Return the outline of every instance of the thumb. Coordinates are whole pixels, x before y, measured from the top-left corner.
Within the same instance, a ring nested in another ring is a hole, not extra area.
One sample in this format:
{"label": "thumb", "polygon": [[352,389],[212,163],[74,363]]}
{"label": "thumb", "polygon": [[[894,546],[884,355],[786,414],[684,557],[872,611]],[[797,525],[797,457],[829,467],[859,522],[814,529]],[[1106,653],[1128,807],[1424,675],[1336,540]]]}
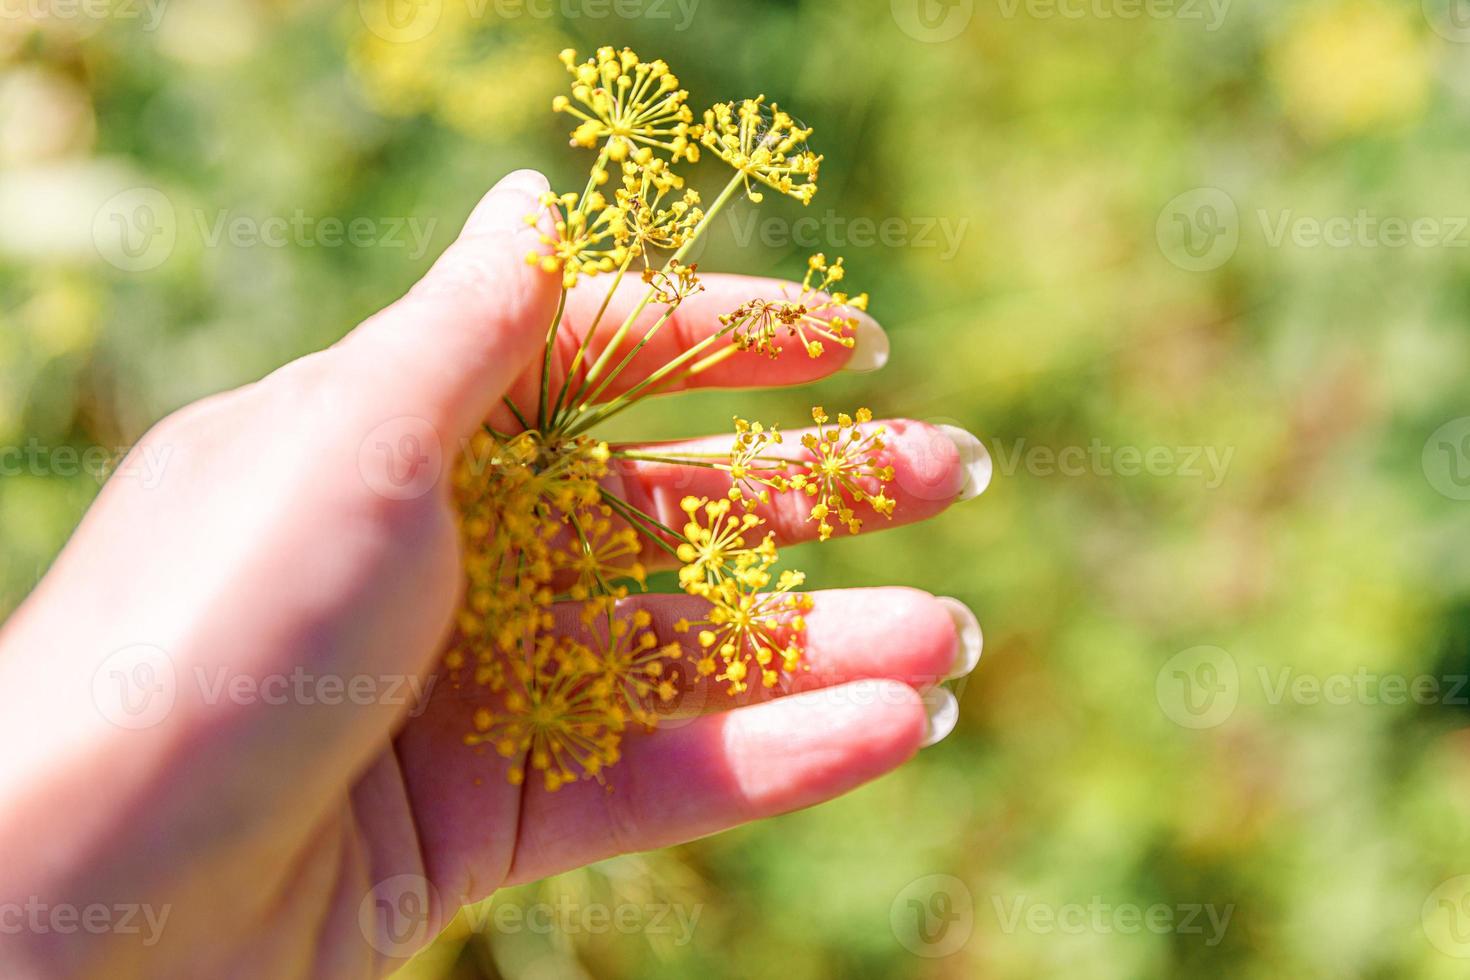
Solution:
{"label": "thumb", "polygon": [[526,262],[526,255],[540,245],[539,231],[526,223],[525,217],[542,210],[541,197],[548,189],[547,178],[533,170],[518,170],[506,176],[489,191],[473,211],[456,240],[408,294],[359,326],[344,342],[341,350],[356,361],[364,391],[385,414],[422,417],[447,437],[462,438],[475,429],[541,347],[557,304],[559,279]]}

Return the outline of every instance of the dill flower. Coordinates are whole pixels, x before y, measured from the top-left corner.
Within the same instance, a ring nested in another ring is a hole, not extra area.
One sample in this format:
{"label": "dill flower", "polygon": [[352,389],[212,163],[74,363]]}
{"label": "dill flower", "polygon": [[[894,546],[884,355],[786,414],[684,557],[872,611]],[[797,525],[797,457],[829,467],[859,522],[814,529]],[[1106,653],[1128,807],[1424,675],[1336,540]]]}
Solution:
{"label": "dill flower", "polygon": [[637,560],[642,548],[638,533],[630,527],[615,528],[610,518],[613,512],[611,507],[603,505],[595,509],[590,517],[580,517],[574,512],[566,518],[575,527],[577,540],[567,549],[556,553],[557,565],[576,575],[576,581],[567,589],[572,599],[587,600],[600,588],[608,595],[620,598],[627,594],[626,586],[612,584],[624,579],[630,579],[642,586],[647,579],[643,564]]}
{"label": "dill flower", "polygon": [[849,348],[855,347],[856,317],[840,315],[846,309],[866,311],[868,300],[867,293],[851,296],[843,292],[830,291],[831,287],[844,278],[843,260],[839,258],[829,266],[823,253],[817,253],[810,258],[800,294],[794,301],[751,300],[729,313],[721,316],[721,322],[732,328],[732,339],[740,350],[752,350],[774,359],[784,350],[776,341],[782,332],[796,339],[811,358],[821,357],[825,350],[825,341]]}
{"label": "dill flower", "polygon": [[703,291],[703,285],[698,281],[696,265],[686,266],[677,262],[672,262],[663,270],[646,269],[642,275],[643,281],[651,287],[652,302],[673,307],[677,306],[689,297]]}
{"label": "dill flower", "polygon": [[684,563],[679,573],[680,586],[692,595],[706,595],[730,578],[746,579],[765,573],[778,558],[773,534],[768,533],[754,546],[747,545],[746,534],[759,528],[764,522],[754,514],[731,515],[731,501],[727,499],[712,501],[687,495],[681,502],[681,509],[689,516],[684,528],[684,541],[677,547],[677,556]]}
{"label": "dill flower", "polygon": [[798,668],[802,652],[800,639],[805,628],[804,613],[812,608],[811,596],[791,591],[804,582],[804,574],[790,569],[781,573],[772,589],[769,572],[764,570],[726,579],[702,594],[711,603],[703,618],[691,621],[685,617],[674,625],[680,633],[694,632],[703,655],[696,665],[699,674],[725,682],[731,695],[746,692],[751,678],[758,678],[763,687],[775,687],[783,672],[790,673]]}
{"label": "dill flower", "polygon": [[766,104],[763,95],[736,103],[718,103],[705,112],[700,139],[704,146],[747,178],[745,184],[750,200],[759,203],[764,196],[750,186],[749,179],[753,179],[780,193],[809,204],[817,189],[817,175],[822,158],[804,147],[812,129],[798,126],[792,117],[774,103]]}
{"label": "dill flower", "polygon": [[682,647],[677,643],[660,645],[650,627],[653,617],[641,608],[628,618],[612,618],[592,649],[597,662],[597,676],[604,681],[615,708],[630,720],[651,729],[657,725],[656,704],[671,702],[678,692],[670,664],[682,658]]}
{"label": "dill flower", "polygon": [[752,422],[736,417],[734,421],[736,436],[730,454],[728,469],[731,479],[730,499],[743,503],[748,509],[756,503],[769,503],[771,491],[784,492],[792,486],[786,474],[787,461],[780,456],[776,448],[782,445],[783,437],[776,426],[768,428],[759,422]]}
{"label": "dill flower", "polygon": [[615,191],[615,199],[623,217],[619,233],[619,241],[646,256],[649,249],[674,251],[691,241],[705,214],[699,206],[701,198],[697,191],[688,189],[679,197],[665,204],[664,199],[674,191],[682,189],[682,181],[658,158],[644,164],[624,163],[623,187]]}
{"label": "dill flower", "polygon": [[559,57],[573,78],[572,97],[558,96],[553,102],[554,111],[568,113],[581,121],[571,135],[571,145],[592,148],[605,141],[608,159],[620,162],[636,152],[636,145],[665,150],[673,161],[698,159],[698,146],[689,138],[693,115],[686,103],[688,94],[663,60],[644,63],[628,47],[618,51],[607,45],[598,49],[595,56],[579,64],[574,49],[564,49]]}
{"label": "dill flower", "polygon": [[870,410],[860,408],[855,417],[839,413],[836,426],[829,427],[830,418],[820,406],[812,408],[812,416],[818,432],[803,435],[802,444],[812,456],[806,468],[791,480],[793,487],[816,499],[808,519],[819,521],[819,539],[825,541],[833,534],[833,517],[855,535],[861,530],[862,522],[849,502],[865,502],[878,514],[891,518],[895,502],[885,494],[885,486],[895,478],[892,466],[882,462],[885,427],[880,425],[869,429],[859,429],[872,421]]}
{"label": "dill flower", "polygon": [[466,745],[489,745],[504,758],[523,757],[526,761],[511,768],[510,780],[517,784],[525,779],[525,764],[542,773],[546,789],[552,791],[585,775],[596,777],[604,767],[616,763],[623,720],[619,713],[610,709],[606,685],[595,680],[595,657],[586,647],[563,638],[546,635],[539,639],[531,656],[511,660],[511,669],[499,675],[502,709],[481,708],[474,714],[474,731],[464,737]]}
{"label": "dill flower", "polygon": [[[629,256],[629,245],[619,240],[627,238],[624,211],[620,208],[609,205],[601,193],[593,191],[583,198],[579,208],[576,194],[547,194],[541,202],[555,213],[554,235],[543,232],[540,236],[541,243],[550,249],[545,254],[533,251],[527,254],[527,262],[549,272],[561,272],[566,289],[575,286],[579,275],[613,271]],[[539,215],[527,215],[526,222],[532,225],[538,224]]]}

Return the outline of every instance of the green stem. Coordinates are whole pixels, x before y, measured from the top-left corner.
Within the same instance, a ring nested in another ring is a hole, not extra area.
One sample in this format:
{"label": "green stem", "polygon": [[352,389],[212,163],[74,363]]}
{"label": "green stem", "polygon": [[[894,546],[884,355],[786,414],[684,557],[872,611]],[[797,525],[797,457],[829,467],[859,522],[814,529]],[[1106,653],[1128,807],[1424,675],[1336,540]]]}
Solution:
{"label": "green stem", "polygon": [[682,542],[686,541],[684,536],[662,524],[658,519],[648,515],[605,489],[600,488],[602,499],[626,520],[668,553],[677,557],[677,548],[664,541],[664,533]]}
{"label": "green stem", "polygon": [[[548,420],[550,373],[554,350],[554,344],[565,309],[567,290],[563,284],[558,301],[558,305],[548,330],[545,345],[540,397],[538,404],[538,429],[544,429]],[[608,149],[605,143],[591,171],[583,192],[579,198],[574,213],[581,214],[585,213],[589,196],[597,185],[597,176],[605,170],[608,154]]]}
{"label": "green stem", "polygon": [[718,469],[729,469],[729,463],[723,464],[691,458],[670,457],[626,451],[615,451],[612,455],[621,458],[645,462],[666,463],[664,464],[695,466]]}
{"label": "green stem", "polygon": [[507,396],[503,396],[502,401],[522,425],[524,429],[528,430],[533,428],[512,400]]}
{"label": "green stem", "polygon": [[549,399],[550,375],[556,338],[566,305],[567,290],[564,284],[559,294],[557,307],[546,336],[538,411],[538,429],[544,430],[546,424]]}
{"label": "green stem", "polygon": [[652,338],[673,315],[680,303],[676,302],[667,308],[649,330],[624,357],[617,367],[605,377],[591,393],[580,399],[578,410],[583,412],[599,398]]}
{"label": "green stem", "polygon": [[630,254],[620,268],[597,313],[581,341],[554,403],[552,413],[552,427],[556,427],[567,395],[590,346],[592,340],[626,272],[634,257]]}
{"label": "green stem", "polygon": [[[578,424],[577,431],[583,431],[608,419],[628,407],[647,389],[657,384],[671,373],[727,334],[731,328],[726,328],[693,346],[607,405],[600,411],[592,412],[586,420]],[[593,402],[601,389],[586,401]],[[637,353],[636,347],[633,353]]]}
{"label": "green stem", "polygon": [[[607,346],[589,370],[582,389],[572,401],[582,403],[590,401],[581,394],[600,376],[617,349],[626,338],[634,323],[656,294],[656,289],[651,287],[639,303],[619,327]],[[675,263],[681,262],[702,234],[706,232],[713,219],[743,184],[743,174],[738,172],[711,205],[686,241],[665,264],[662,271],[666,272]],[[644,343],[660,328],[667,318],[666,316],[656,323],[644,337]],[[616,376],[629,361],[626,357],[611,377]]]}

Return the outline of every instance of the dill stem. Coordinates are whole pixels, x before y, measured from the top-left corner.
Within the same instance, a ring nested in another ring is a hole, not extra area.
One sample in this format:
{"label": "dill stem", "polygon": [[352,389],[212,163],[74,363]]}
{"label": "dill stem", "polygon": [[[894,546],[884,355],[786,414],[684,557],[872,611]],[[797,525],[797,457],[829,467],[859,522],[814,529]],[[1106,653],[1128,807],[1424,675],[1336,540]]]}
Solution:
{"label": "dill stem", "polygon": [[[737,171],[735,175],[708,209],[688,239],[665,264],[662,271],[666,272],[675,263],[681,262],[688,252],[709,227],[713,219],[744,183],[744,174]],[[583,387],[584,391],[600,376],[617,349],[626,338],[634,323],[656,294],[656,289],[651,287],[611,338],[609,344],[589,369]],[[666,315],[653,325],[645,336],[643,342],[647,342],[667,319]],[[615,377],[627,364],[630,358],[625,358],[611,377]],[[580,391],[573,401],[587,402]]]}

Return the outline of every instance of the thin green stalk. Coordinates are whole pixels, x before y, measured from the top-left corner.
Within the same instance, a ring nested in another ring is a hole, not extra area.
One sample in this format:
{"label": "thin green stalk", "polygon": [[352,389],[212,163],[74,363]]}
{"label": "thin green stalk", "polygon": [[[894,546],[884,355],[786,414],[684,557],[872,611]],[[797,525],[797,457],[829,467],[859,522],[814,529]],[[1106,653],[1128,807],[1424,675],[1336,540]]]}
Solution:
{"label": "thin green stalk", "polygon": [[606,376],[591,393],[580,399],[579,411],[584,411],[600,397],[650,340],[673,315],[679,304],[675,303],[669,306],[647,332],[625,356],[615,369]]}
{"label": "thin green stalk", "polygon": [[644,462],[652,462],[679,465],[698,466],[717,469],[729,469],[728,463],[723,466],[713,461],[705,461],[689,458],[670,457],[626,451],[615,451],[611,455],[621,458]]}
{"label": "thin green stalk", "polygon": [[[679,465],[700,466],[721,469],[729,469],[730,453],[690,453],[677,456],[668,456],[631,450],[612,450],[611,455],[617,458],[643,462],[655,462]],[[752,462],[756,462],[787,465],[800,460],[776,456],[758,455],[747,458]]]}
{"label": "thin green stalk", "polygon": [[630,254],[618,271],[597,313],[581,341],[564,379],[553,406],[551,418],[553,429],[557,426],[566,397],[572,386],[573,381],[590,346],[592,340],[634,256]]}
{"label": "thin green stalk", "polygon": [[[558,300],[557,308],[548,329],[545,346],[540,397],[538,404],[538,428],[544,429],[547,422],[551,365],[554,351],[554,344],[565,309],[567,290],[563,284]],[[597,175],[605,170],[608,157],[608,149],[605,143],[591,171],[583,192],[579,198],[574,213],[579,214],[585,213],[588,197],[595,188]]]}
{"label": "thin green stalk", "polygon": [[503,396],[502,401],[522,425],[524,429],[528,430],[533,428],[512,400],[507,396]]}
{"label": "thin green stalk", "polygon": [[[580,431],[609,418],[631,405],[646,389],[656,385],[671,373],[727,334],[729,327],[698,343],[653,373],[599,411],[593,412],[589,420],[578,427]],[[600,388],[587,402],[595,402],[596,396],[602,392]],[[633,353],[637,353],[636,347]]]}
{"label": "thin green stalk", "polygon": [[661,524],[657,519],[645,514],[606,490],[601,490],[603,500],[626,521],[667,552],[677,558],[677,548],[664,540],[664,533],[683,541],[683,536]]}
{"label": "thin green stalk", "polygon": [[[737,172],[735,176],[711,205],[684,245],[680,247],[663,267],[664,272],[674,263],[681,262],[702,234],[707,230],[713,219],[743,184],[743,173]],[[656,294],[656,289],[651,288],[620,326],[608,345],[589,370],[583,386],[583,392],[599,376],[638,318]],[[662,319],[645,335],[645,341],[662,325]],[[583,402],[587,401],[580,392],[572,401]],[[618,370],[627,364],[625,360]]]}
{"label": "thin green stalk", "polygon": [[556,338],[565,309],[567,293],[567,288],[563,285],[560,291],[556,310],[547,332],[538,407],[538,423],[537,428],[544,431],[547,420],[551,366]]}

